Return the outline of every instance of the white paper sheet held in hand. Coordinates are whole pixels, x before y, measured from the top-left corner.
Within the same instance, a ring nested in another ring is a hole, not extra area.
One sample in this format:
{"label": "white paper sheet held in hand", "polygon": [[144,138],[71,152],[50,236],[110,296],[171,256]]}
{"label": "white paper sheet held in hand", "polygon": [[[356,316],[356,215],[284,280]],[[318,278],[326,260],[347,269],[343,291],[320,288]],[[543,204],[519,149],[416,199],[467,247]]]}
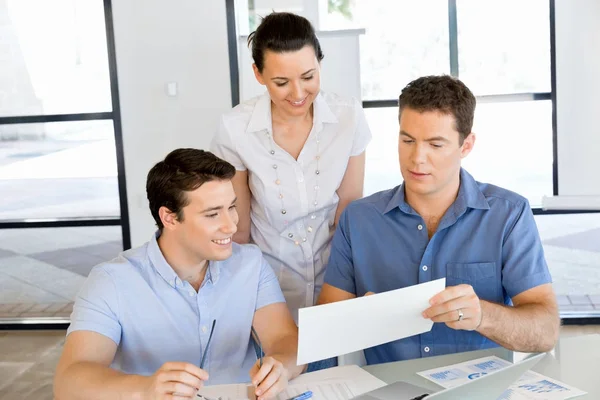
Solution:
{"label": "white paper sheet held in hand", "polygon": [[432,330],[433,321],[423,318],[422,312],[429,307],[429,299],[445,289],[445,278],[401,289],[329,304],[299,309],[299,331],[298,364],[303,364],[349,353]]}

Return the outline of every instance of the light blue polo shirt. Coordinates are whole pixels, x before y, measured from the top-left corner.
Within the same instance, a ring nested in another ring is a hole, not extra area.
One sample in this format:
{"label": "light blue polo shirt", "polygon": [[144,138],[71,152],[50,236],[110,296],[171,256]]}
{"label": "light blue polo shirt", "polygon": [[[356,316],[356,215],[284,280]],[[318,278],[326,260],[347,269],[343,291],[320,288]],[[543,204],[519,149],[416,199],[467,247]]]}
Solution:
{"label": "light blue polo shirt", "polygon": [[[390,190],[380,192],[351,203],[342,214],[334,238],[325,280],[328,284],[361,297],[368,291],[378,293],[406,287],[445,277],[447,287],[463,283],[470,284],[481,299],[511,306],[511,298],[527,290],[551,281],[538,232],[528,201],[515,193],[489,184],[476,182],[466,171],[461,169],[459,194],[440,221],[437,231],[429,241],[425,222],[405,200],[403,185]],[[430,332],[364,350],[369,364],[433,356],[496,347],[495,343],[476,332],[454,330],[441,323],[435,323]]]}
{"label": "light blue polo shirt", "polygon": [[285,301],[274,273],[256,246],[233,244],[233,255],[226,260],[210,262],[204,282],[197,293],[187,281],[181,281],[162,255],[154,235],[151,241],[140,247],[125,252],[112,261],[94,267],[76,298],[67,335],[73,331],[85,330],[97,332],[113,340],[118,346],[117,353],[111,367],[129,374],[151,375],[166,362],[183,360],[199,367],[214,319],[216,323],[204,368],[211,375],[207,385],[248,382],[250,369],[257,359],[250,337],[251,327],[255,311],[270,304]]}

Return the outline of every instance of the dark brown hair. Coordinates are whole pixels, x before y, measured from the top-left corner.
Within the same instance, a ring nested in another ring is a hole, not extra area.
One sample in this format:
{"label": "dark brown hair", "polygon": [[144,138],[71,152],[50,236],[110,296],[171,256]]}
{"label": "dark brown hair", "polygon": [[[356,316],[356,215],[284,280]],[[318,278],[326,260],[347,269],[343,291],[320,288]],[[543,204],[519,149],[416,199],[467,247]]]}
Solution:
{"label": "dark brown hair", "polygon": [[455,119],[455,128],[459,133],[459,144],[461,145],[466,137],[471,133],[476,105],[476,100],[474,95],[465,84],[458,79],[447,75],[440,76],[429,76],[421,77],[411,82],[403,89],[399,98],[399,119],[404,108],[410,108],[418,112],[435,111],[439,111],[445,114],[452,114]]}
{"label": "dark brown hair", "polygon": [[248,46],[251,47],[253,60],[259,72],[262,72],[264,65],[264,53],[268,50],[278,53],[297,51],[308,45],[314,49],[317,60],[320,62],[324,57],[319,41],[311,24],[306,18],[292,13],[282,12],[274,12],[264,17],[255,31],[250,34],[248,38]]}
{"label": "dark brown hair", "polygon": [[182,209],[190,203],[185,192],[193,191],[205,183],[214,180],[231,180],[235,174],[235,168],[229,163],[219,158],[210,152],[191,148],[180,148],[169,153],[164,160],[157,163],[148,173],[146,185],[147,196],[151,213],[158,227],[162,232],[163,224],[159,215],[159,209],[164,206],[177,215],[177,220],[183,221]]}

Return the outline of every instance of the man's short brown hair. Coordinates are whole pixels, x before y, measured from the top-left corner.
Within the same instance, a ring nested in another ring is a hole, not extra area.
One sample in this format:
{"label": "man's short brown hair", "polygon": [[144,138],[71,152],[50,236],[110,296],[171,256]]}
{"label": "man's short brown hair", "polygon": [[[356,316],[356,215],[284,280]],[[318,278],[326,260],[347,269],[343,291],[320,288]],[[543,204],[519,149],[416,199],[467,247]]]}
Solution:
{"label": "man's short brown hair", "polygon": [[475,97],[466,85],[457,78],[447,75],[440,76],[429,76],[421,77],[411,82],[403,89],[399,98],[399,119],[404,108],[410,108],[418,112],[437,111],[447,114],[453,115],[455,119],[455,128],[459,133],[459,144],[461,145],[466,137],[470,134],[472,130],[476,101]]}
{"label": "man's short brown hair", "polygon": [[163,206],[177,215],[177,220],[183,221],[182,209],[190,203],[185,193],[198,188],[206,182],[217,180],[231,180],[235,174],[235,168],[228,162],[219,158],[210,152],[191,148],[180,148],[169,153],[164,160],[156,164],[149,172],[147,178],[146,189],[150,210],[159,230],[163,230],[163,224],[160,218],[159,209]]}

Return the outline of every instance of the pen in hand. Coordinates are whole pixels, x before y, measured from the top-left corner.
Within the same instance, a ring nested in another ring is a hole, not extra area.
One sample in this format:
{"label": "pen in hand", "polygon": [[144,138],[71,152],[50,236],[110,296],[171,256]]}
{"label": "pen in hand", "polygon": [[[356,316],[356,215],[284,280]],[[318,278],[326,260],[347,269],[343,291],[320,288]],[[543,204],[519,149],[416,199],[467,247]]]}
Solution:
{"label": "pen in hand", "polygon": [[263,353],[262,344],[258,336],[258,334],[253,326],[251,326],[251,333],[255,342],[258,346],[259,368],[262,368],[263,362]]}

